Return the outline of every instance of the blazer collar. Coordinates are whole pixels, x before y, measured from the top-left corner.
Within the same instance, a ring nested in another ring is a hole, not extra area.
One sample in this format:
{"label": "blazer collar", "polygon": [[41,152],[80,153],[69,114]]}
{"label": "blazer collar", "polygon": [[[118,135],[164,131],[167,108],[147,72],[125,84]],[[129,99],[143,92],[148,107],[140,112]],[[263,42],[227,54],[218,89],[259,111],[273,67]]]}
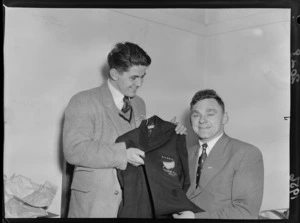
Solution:
{"label": "blazer collar", "polygon": [[[229,140],[229,137],[224,133],[223,135],[217,142],[212,149],[206,160],[204,164],[203,171],[201,174],[199,187],[195,190],[193,197],[200,193],[216,175],[222,169],[225,164],[227,160],[226,155],[227,157],[226,150],[227,144]],[[195,170],[193,169],[196,174],[197,165],[197,161],[198,163],[197,157],[193,158],[192,162],[194,163]],[[195,186],[195,181],[194,179],[192,186],[196,187]],[[193,175],[193,179],[195,178]]]}
{"label": "blazer collar", "polygon": [[[175,133],[174,128],[175,130],[175,125],[169,122],[164,121],[157,116],[155,115],[150,118],[146,120],[143,120],[140,125],[139,128],[141,132],[140,139],[140,143],[143,147],[145,152],[149,152],[159,147],[168,141]],[[149,137],[148,133],[148,123],[154,123],[154,127]]]}

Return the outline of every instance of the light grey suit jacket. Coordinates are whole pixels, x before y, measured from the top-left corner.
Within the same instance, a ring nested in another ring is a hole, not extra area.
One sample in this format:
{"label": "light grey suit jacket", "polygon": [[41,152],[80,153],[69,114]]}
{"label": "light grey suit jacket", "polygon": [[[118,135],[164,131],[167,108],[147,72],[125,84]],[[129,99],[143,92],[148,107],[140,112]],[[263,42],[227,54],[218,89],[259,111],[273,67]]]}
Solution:
{"label": "light grey suit jacket", "polygon": [[127,163],[125,143],[115,143],[117,137],[138,126],[145,117],[146,113],[145,103],[140,97],[136,96],[131,100],[134,121],[131,125],[119,116],[119,111],[114,102],[106,81],[102,86],[81,92],[72,97],[66,109],[63,133],[63,150],[66,161],[75,166],[71,188],[72,190],[68,217],[90,218],[105,218],[116,217],[122,194],[116,173],[116,169],[126,170]]}
{"label": "light grey suit jacket", "polygon": [[257,219],[262,202],[264,179],[264,174],[263,159],[260,150],[252,145],[246,143],[229,137],[225,133],[217,142],[210,152],[205,162],[200,178],[200,185],[196,190],[196,175],[198,158],[197,153],[199,145],[189,149],[189,166],[191,182],[187,195],[193,202],[206,211],[201,213],[196,213],[196,218],[201,218],[240,219]]}

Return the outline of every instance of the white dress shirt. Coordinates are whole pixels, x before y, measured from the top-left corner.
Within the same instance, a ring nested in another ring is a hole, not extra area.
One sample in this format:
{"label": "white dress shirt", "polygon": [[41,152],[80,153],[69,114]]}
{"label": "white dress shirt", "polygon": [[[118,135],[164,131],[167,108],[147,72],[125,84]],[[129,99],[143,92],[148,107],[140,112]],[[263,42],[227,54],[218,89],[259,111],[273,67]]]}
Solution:
{"label": "white dress shirt", "polygon": [[114,87],[110,82],[110,79],[108,79],[108,87],[112,94],[114,102],[115,102],[116,107],[120,110],[122,109],[124,102],[123,100],[124,96],[121,92]]}
{"label": "white dress shirt", "polygon": [[[206,142],[207,146],[206,150],[207,156],[208,156],[211,150],[216,143],[221,137],[224,133],[224,131],[222,134],[208,142]],[[205,143],[200,140],[199,141],[200,148],[198,153],[198,157],[200,157],[202,153],[202,145],[205,144]]]}

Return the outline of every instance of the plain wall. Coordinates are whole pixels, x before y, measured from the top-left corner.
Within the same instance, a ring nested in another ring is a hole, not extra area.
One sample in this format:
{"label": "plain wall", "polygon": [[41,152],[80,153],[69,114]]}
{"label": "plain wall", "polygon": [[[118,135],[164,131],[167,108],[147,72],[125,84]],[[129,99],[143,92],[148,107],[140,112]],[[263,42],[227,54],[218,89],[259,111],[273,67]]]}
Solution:
{"label": "plain wall", "polygon": [[[284,117],[289,117],[290,111],[290,33],[289,10],[265,11],[261,14],[247,15],[242,11],[239,18],[210,25],[209,35],[206,39],[206,44],[205,65],[205,87],[215,89],[223,97],[229,117],[229,122],[224,129],[230,136],[250,143],[258,147],[263,155],[265,171],[264,192],[261,210],[289,208],[289,120],[285,120]],[[256,25],[257,22],[266,21],[264,25]],[[213,20],[219,17],[214,15]],[[243,28],[248,23],[249,27]]]}
{"label": "plain wall", "polygon": [[[202,69],[204,60],[202,37],[182,30],[130,16],[112,10],[54,9],[28,9],[6,8],[5,29],[4,61],[5,69],[5,130],[4,173],[9,177],[13,174],[21,174],[40,184],[47,180],[59,187],[49,211],[60,215],[62,175],[62,149],[61,134],[64,110],[71,96],[80,91],[98,86],[102,83],[107,70],[106,65],[106,55],[117,41],[131,41],[137,43],[148,52],[152,59],[152,66],[147,72],[144,85],[140,92],[147,104],[148,117],[155,114],[166,120],[171,120],[174,115],[180,118],[181,112],[186,105],[192,93],[194,88],[203,87],[201,77],[198,72]],[[195,78],[200,83],[195,83]]]}
{"label": "plain wall", "polygon": [[[60,215],[62,174],[62,149],[61,134],[64,110],[71,96],[80,91],[101,85],[107,72],[106,55],[117,41],[131,41],[140,45],[152,57],[152,63],[147,73],[144,84],[138,93],[146,101],[148,118],[155,114],[168,121],[174,116],[188,127],[187,145],[191,145],[198,140],[190,129],[188,114],[190,100],[196,91],[209,87],[216,89],[224,99],[231,120],[225,129],[229,135],[259,146],[264,155],[266,178],[263,208],[278,206],[288,207],[288,180],[289,176],[288,151],[288,122],[283,120],[283,116],[289,116],[289,83],[288,58],[289,30],[284,31],[280,23],[262,27],[263,36],[254,35],[255,30],[244,29],[228,32],[219,27],[230,27],[239,21],[234,19],[225,24],[205,26],[167,15],[155,10],[134,10],[86,9],[50,9],[6,8],[5,16],[4,62],[5,80],[4,93],[5,123],[4,158],[4,174],[10,176],[15,173],[24,175],[37,183],[43,183],[46,179],[59,187],[49,211]],[[287,154],[279,153],[281,148],[286,148]]]}

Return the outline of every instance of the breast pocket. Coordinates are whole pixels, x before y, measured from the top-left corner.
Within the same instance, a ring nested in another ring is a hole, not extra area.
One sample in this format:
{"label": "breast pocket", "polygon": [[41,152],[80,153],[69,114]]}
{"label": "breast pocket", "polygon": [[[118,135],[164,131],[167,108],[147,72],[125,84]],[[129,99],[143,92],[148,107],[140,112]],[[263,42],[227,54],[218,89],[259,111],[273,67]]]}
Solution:
{"label": "breast pocket", "polygon": [[233,180],[233,176],[234,176],[233,172],[229,171],[223,171],[215,177],[211,185],[212,185],[211,190],[212,188],[213,192],[219,194],[220,197],[226,196],[224,197],[231,196],[231,195]]}
{"label": "breast pocket", "polygon": [[91,191],[93,187],[93,182],[94,178],[93,175],[93,171],[92,171],[80,169],[74,171],[73,180],[71,185],[71,189],[74,190],[80,191],[86,193]]}

